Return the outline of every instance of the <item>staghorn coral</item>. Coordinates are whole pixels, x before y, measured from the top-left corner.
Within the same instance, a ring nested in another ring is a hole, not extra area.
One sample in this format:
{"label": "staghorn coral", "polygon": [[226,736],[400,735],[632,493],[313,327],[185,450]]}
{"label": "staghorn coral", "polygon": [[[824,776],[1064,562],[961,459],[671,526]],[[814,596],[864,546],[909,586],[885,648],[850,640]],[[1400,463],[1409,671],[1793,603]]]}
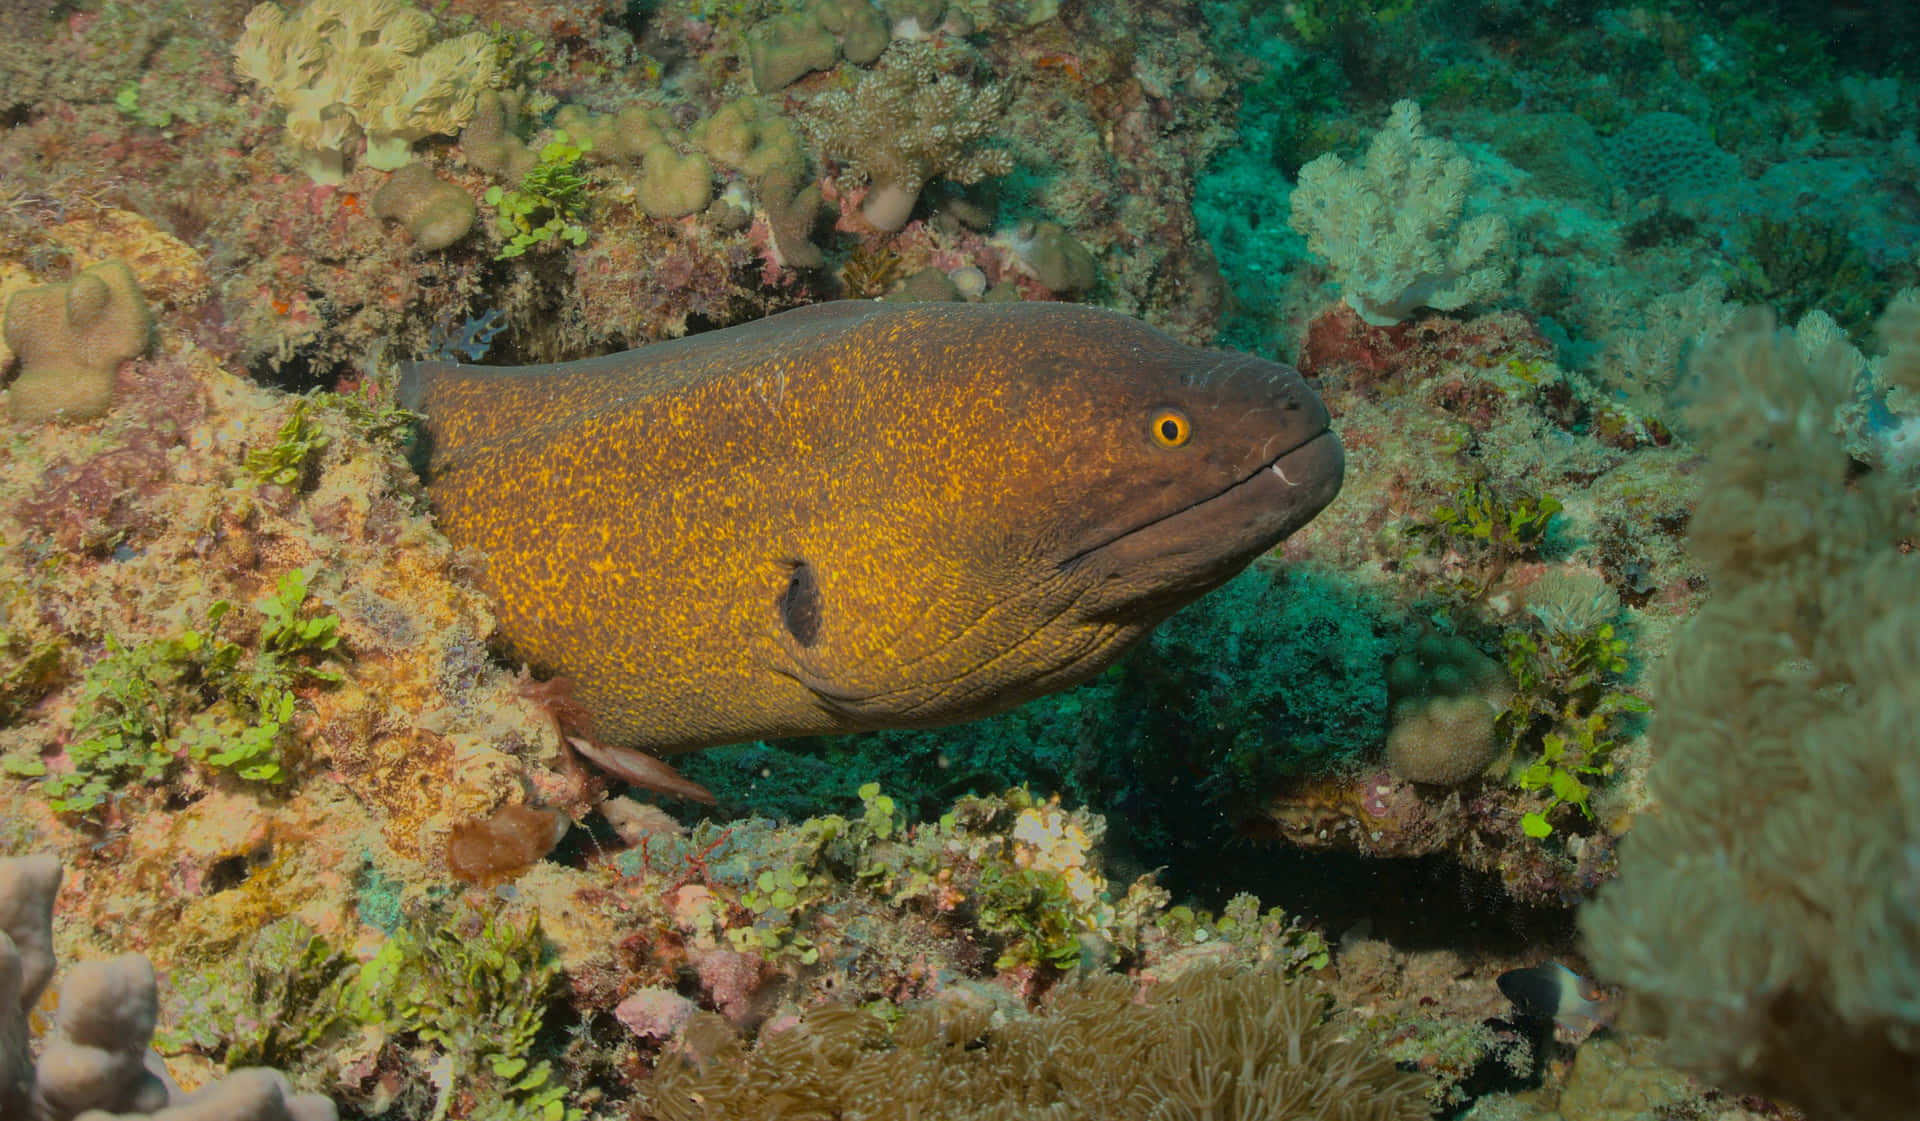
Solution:
{"label": "staghorn coral", "polygon": [[923,43],[902,43],[889,54],[886,65],[865,76],[850,90],[832,90],[811,102],[803,122],[816,143],[843,161],[849,173],[870,182],[861,215],[878,230],[893,231],[905,225],[926,182],[938,177],[968,184],[1012,171],[1012,158],[1005,149],[978,146],[998,128],[1009,98],[1005,88],[997,84],[978,86],[947,70],[940,50]]}
{"label": "staghorn coral", "polygon": [[1293,196],[1291,226],[1308,238],[1308,250],[1326,259],[1347,303],[1371,325],[1388,326],[1404,320],[1420,307],[1452,310],[1496,296],[1504,287],[1509,273],[1499,256],[1508,239],[1505,219],[1488,213],[1462,221],[1474,168],[1453,143],[1424,135],[1418,103],[1408,100],[1395,103],[1385,129],[1376,134],[1360,167],[1351,167],[1336,154],[1324,154],[1302,168]]}
{"label": "staghorn coral", "polygon": [[[1852,392],[1859,365],[1836,335],[1813,353],[1761,313],[1749,313],[1696,361],[1700,382],[1693,427],[1712,436],[1689,544],[1712,580],[1712,597],[1677,640],[1654,685],[1661,705],[1650,734],[1661,753],[1647,780],[1662,812],[1642,816],[1622,844],[1620,876],[1580,915],[1591,958],[1604,976],[1628,985],[1633,1018],[1668,1037],[1675,1062],[1722,1085],[1793,1100],[1834,1121],[1874,1121],[1909,1116],[1920,1091],[1920,738],[1910,672],[1920,655],[1920,572],[1909,549],[1916,532],[1909,488],[1890,472],[1856,473],[1830,420]],[[1920,382],[1914,302],[1904,301],[1884,320],[1890,348],[1881,376],[1910,393]]]}
{"label": "staghorn coral", "polygon": [[1146,991],[1141,1001],[1127,978],[1105,976],[1053,994],[1039,1016],[997,1019],[982,1002],[957,996],[909,1010],[892,1028],[875,1012],[847,1007],[815,1008],[786,1030],[765,1032],[750,1051],[716,1015],[694,1015],[641,1094],[641,1115],[668,1121],[834,1117],[858,1119],[928,1116],[955,1121],[1079,1117],[1238,1121],[1409,1121],[1426,1116],[1423,1078],[1402,1073],[1365,1047],[1342,1039],[1321,1021],[1322,1003],[1308,986],[1276,971],[1204,963]]}
{"label": "staghorn coral", "polygon": [[500,81],[498,56],[484,33],[474,32],[430,45],[434,17],[400,0],[313,0],[294,17],[272,2],[257,5],[246,17],[246,29],[234,47],[235,68],[241,77],[263,88],[287,112],[287,133],[301,150],[301,166],[318,183],[338,183],[344,176],[345,162],[364,136],[369,166],[396,170],[410,159],[412,143],[428,136],[457,134],[474,116],[478,93]]}

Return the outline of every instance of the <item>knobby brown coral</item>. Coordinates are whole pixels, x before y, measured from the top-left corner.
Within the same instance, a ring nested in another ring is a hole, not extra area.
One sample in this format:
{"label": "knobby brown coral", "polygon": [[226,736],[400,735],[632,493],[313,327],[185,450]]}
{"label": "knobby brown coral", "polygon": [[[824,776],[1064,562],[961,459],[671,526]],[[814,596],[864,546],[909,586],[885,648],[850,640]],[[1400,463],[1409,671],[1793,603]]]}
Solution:
{"label": "knobby brown coral", "polygon": [[142,956],[130,953],[108,961],[86,961],[72,969],[59,990],[57,1017],[46,1039],[36,1048],[31,1038],[30,1017],[55,970],[51,923],[62,870],[54,858],[45,854],[23,858],[0,858],[0,1118],[64,1121],[80,1117],[100,1121],[335,1121],[336,1108],[323,1096],[297,1093],[281,1072],[262,1068],[242,1069],[191,1094],[181,1094],[149,1045],[159,1011],[154,967]]}

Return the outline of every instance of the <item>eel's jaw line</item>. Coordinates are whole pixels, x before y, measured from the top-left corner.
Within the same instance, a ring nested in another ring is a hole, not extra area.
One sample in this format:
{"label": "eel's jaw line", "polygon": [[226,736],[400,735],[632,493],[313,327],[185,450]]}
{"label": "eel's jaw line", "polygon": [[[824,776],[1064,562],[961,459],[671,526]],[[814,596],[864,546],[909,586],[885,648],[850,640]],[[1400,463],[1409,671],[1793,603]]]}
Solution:
{"label": "eel's jaw line", "polygon": [[1119,541],[1220,498],[1251,481],[1264,471],[1271,471],[1292,489],[1304,485],[1288,478],[1281,466],[1282,460],[1332,431],[1330,426],[1321,428],[1280,452],[1270,461],[1247,476],[1227,485],[1215,492],[1177,509],[1169,511],[1137,526],[1120,532],[1105,540],[1081,550],[1057,562],[1056,568],[1064,570]]}

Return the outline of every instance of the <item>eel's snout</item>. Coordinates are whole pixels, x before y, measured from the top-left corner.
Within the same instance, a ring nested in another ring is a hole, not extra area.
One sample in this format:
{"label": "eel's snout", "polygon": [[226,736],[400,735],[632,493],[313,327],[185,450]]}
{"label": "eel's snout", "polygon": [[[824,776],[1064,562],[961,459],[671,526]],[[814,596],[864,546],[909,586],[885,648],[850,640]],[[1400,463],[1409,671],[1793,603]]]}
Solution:
{"label": "eel's snout", "polygon": [[[1276,544],[1312,519],[1337,496],[1344,479],[1344,449],[1336,434],[1323,427],[1315,436],[1274,460],[1265,473],[1272,476],[1283,489],[1271,494],[1271,508],[1261,520],[1271,522],[1260,531],[1279,534],[1272,543]],[[1275,491],[1270,482],[1258,488],[1263,491]],[[1258,475],[1249,484],[1263,482]],[[1268,495],[1255,495],[1256,501]]]}
{"label": "eel's snout", "polygon": [[1154,588],[1167,592],[1193,594],[1220,583],[1309,522],[1337,496],[1344,478],[1344,452],[1325,404],[1294,368],[1247,355],[1207,352],[1209,363],[1183,379],[1183,386],[1196,397],[1197,421],[1212,429],[1213,445],[1194,475],[1213,479],[1188,505],[1132,528],[1076,559],[1104,574],[1114,596],[1122,598]]}

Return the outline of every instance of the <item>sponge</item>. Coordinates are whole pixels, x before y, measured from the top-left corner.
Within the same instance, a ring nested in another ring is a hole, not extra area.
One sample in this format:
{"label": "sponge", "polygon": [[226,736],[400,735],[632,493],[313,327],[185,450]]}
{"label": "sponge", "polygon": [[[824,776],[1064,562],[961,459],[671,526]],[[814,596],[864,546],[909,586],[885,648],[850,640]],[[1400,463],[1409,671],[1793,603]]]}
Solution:
{"label": "sponge", "polygon": [[130,267],[115,259],[86,268],[69,283],[40,286],[15,293],[6,306],[4,340],[20,359],[21,372],[8,393],[10,411],[15,421],[32,424],[59,417],[78,420],[103,414],[110,406],[114,377],[121,362],[144,353],[151,341],[152,317]]}

